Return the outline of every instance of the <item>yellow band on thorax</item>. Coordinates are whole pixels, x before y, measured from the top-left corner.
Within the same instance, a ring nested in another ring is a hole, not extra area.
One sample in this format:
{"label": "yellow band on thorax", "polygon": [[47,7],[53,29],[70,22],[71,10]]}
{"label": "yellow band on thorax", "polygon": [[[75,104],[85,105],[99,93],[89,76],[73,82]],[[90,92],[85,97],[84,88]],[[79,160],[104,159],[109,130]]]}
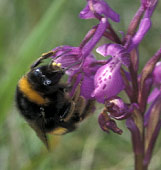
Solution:
{"label": "yellow band on thorax", "polygon": [[31,101],[37,104],[42,105],[47,103],[48,101],[48,99],[43,98],[40,94],[33,89],[32,89],[31,85],[28,81],[26,76],[22,77],[19,81],[18,86],[21,92],[23,92],[24,95]]}

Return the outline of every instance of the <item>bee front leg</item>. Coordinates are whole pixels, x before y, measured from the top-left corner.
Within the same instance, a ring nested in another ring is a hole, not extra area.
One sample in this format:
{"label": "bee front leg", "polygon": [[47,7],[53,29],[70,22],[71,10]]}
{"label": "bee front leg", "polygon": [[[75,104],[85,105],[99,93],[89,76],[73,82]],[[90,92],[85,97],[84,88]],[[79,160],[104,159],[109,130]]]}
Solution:
{"label": "bee front leg", "polygon": [[78,98],[79,99],[81,91],[81,86],[83,81],[84,75],[85,74],[81,71],[77,73],[72,77],[70,86],[73,87],[76,82],[79,75],[81,75],[82,76],[79,82],[74,90],[74,94],[72,96],[72,100],[75,102],[77,102]]}
{"label": "bee front leg", "polygon": [[32,69],[39,65],[42,61],[43,60],[48,58],[54,55],[56,55],[54,54],[58,51],[50,51],[46,53],[41,54],[43,55],[37,59],[34,63],[35,64],[32,64],[30,68]]}
{"label": "bee front leg", "polygon": [[[68,116],[63,120],[67,122],[68,121],[73,118],[76,118],[76,116],[79,120],[80,114],[82,114],[85,107],[86,99],[85,101],[84,97],[80,96],[81,85],[83,80],[83,78],[82,78],[74,90],[74,94],[72,96],[70,100],[71,104],[70,110]],[[78,75],[82,72],[79,72],[73,76],[69,88],[71,90],[74,84],[77,79]],[[78,105],[79,102],[79,107]]]}
{"label": "bee front leg", "polygon": [[86,104],[83,111],[82,113],[81,111],[80,120],[83,120],[87,117],[94,113],[95,107],[95,100],[89,100],[85,102],[87,103]]}

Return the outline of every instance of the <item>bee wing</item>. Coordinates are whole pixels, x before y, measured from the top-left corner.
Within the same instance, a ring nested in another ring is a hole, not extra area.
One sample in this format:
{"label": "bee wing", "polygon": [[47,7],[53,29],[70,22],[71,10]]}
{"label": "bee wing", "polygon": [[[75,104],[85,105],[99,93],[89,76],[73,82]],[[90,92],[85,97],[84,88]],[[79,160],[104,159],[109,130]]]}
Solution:
{"label": "bee wing", "polygon": [[27,120],[31,128],[33,128],[39,138],[45,145],[48,150],[49,150],[49,145],[47,136],[44,129],[44,120],[42,119],[36,119],[38,120],[34,121]]}

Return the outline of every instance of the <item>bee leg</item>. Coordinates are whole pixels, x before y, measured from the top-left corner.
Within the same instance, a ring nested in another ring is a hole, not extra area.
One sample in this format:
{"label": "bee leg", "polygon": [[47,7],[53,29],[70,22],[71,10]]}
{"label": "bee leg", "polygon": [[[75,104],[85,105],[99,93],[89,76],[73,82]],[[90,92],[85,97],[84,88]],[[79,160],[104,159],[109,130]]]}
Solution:
{"label": "bee leg", "polygon": [[32,64],[30,68],[32,69],[39,65],[42,61],[43,60],[48,58],[54,55],[56,55],[54,54],[58,51],[50,51],[46,53],[41,54],[43,55],[35,61],[34,64]]}
{"label": "bee leg", "polygon": [[[64,120],[65,121],[69,121],[72,117],[77,119],[77,122],[80,122],[81,121],[94,112],[94,100],[87,100],[82,96],[80,96],[81,87],[84,75],[82,75],[82,77],[80,81],[76,87],[73,95],[71,99],[71,108],[68,115]],[[77,73],[72,77],[71,83],[71,87],[73,86],[76,81],[79,74],[81,73],[84,74],[81,71]]]}
{"label": "bee leg", "polygon": [[[75,110],[74,108],[75,115],[78,115],[80,120],[80,121],[84,119],[88,116],[94,112],[95,106],[95,101],[91,99],[90,100],[86,100],[83,96],[80,96],[81,87],[83,79],[83,74],[82,77],[76,88],[74,93],[72,97],[72,100],[75,104]],[[72,78],[75,79],[75,81],[79,73],[80,73],[82,72],[78,72],[78,74],[74,75],[76,76]]]}
{"label": "bee leg", "polygon": [[93,113],[94,113],[95,105],[95,101],[93,100],[87,100],[83,97],[81,96],[80,95],[77,101],[77,102],[72,101],[71,104],[71,108],[68,115],[64,120],[65,121],[69,121],[72,117],[77,121],[75,122],[79,122],[83,120],[87,117]]}
{"label": "bee leg", "polygon": [[87,103],[86,104],[83,111],[80,116],[80,120],[83,120],[87,117],[94,113],[95,107],[95,100],[89,100],[85,102]]}
{"label": "bee leg", "polygon": [[66,122],[70,120],[71,118],[75,118],[78,122],[79,121],[81,120],[81,116],[84,111],[84,110],[86,106],[86,100],[81,96],[79,97],[77,102],[73,101],[71,101],[71,105],[68,115],[64,120]]}
{"label": "bee leg", "polygon": [[75,102],[71,101],[71,106],[68,114],[67,117],[62,120],[65,122],[66,122],[70,120],[73,115],[73,113],[75,109]]}
{"label": "bee leg", "polygon": [[[44,53],[40,56],[42,57],[40,57],[35,61],[33,65],[32,64],[30,68],[32,69],[39,65],[42,61],[43,60],[55,55],[61,48],[62,47],[59,48],[54,51],[50,51],[46,53]],[[59,55],[54,58],[54,60],[60,57],[66,53],[71,51],[72,50],[67,50],[65,51]]]}
{"label": "bee leg", "polygon": [[78,99],[77,103],[76,101],[75,111],[74,111],[77,116],[79,116],[79,121],[83,120],[82,119],[82,115],[85,109],[87,101],[86,100],[83,96],[80,96]]}
{"label": "bee leg", "polygon": [[85,97],[79,96],[77,101],[75,102],[76,101],[71,101],[71,106],[67,117],[62,120],[66,122],[67,122],[71,120],[72,117],[75,121],[75,123],[77,123],[83,120],[94,112],[94,110],[95,106],[94,108],[95,101],[93,100],[87,100],[84,98]]}
{"label": "bee leg", "polygon": [[74,91],[74,93],[72,97],[72,99],[76,104],[80,96],[81,87],[84,76],[84,72],[83,74],[81,71],[77,73],[72,77],[71,86],[72,87],[76,81],[77,78],[80,73],[82,73],[82,77],[80,81],[76,87]]}
{"label": "bee leg", "polygon": [[81,81],[76,88],[71,100],[71,105],[70,110],[68,116],[63,120],[66,121],[70,120],[70,119],[74,114],[72,113],[76,113],[78,117],[79,116],[80,118],[80,116],[83,112],[86,105],[86,101],[83,96],[80,96],[80,93]]}

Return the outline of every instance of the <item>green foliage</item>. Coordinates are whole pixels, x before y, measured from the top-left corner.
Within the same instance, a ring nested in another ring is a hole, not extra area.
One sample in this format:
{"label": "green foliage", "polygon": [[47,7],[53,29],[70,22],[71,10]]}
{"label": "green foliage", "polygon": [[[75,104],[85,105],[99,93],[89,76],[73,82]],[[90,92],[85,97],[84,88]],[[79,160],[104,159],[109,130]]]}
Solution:
{"label": "green foliage", "polygon": [[[97,117],[102,108],[99,106],[94,116],[83,123],[76,132],[60,137],[49,137],[53,147],[52,151],[48,152],[32,130],[19,115],[14,103],[14,96],[16,85],[18,80],[27,70],[32,62],[44,52],[46,52],[57,46],[65,44],[74,46],[78,46],[86,32],[89,30],[96,21],[84,21],[78,18],[79,11],[84,7],[86,1],[78,0],[34,0],[1,0],[0,3],[0,86],[0,169],[3,170],[64,170],[106,170],[104,169],[113,170],[121,169],[124,170],[133,170],[133,156],[130,141],[130,134],[123,123],[118,125],[124,130],[123,135],[119,136],[115,134],[106,134],[100,129],[97,123]],[[160,4],[153,17],[154,26],[150,32],[146,37],[141,48],[141,62],[145,62],[159,48],[161,40],[158,33],[160,30],[160,19],[161,13],[159,9],[161,6]],[[121,15],[121,20],[120,24],[113,24],[116,31],[125,31],[131,19],[139,5],[139,1],[115,0],[117,1],[108,0],[109,4]],[[152,170],[160,169],[161,165],[160,161],[161,149],[157,149],[156,155],[152,161]]]}

